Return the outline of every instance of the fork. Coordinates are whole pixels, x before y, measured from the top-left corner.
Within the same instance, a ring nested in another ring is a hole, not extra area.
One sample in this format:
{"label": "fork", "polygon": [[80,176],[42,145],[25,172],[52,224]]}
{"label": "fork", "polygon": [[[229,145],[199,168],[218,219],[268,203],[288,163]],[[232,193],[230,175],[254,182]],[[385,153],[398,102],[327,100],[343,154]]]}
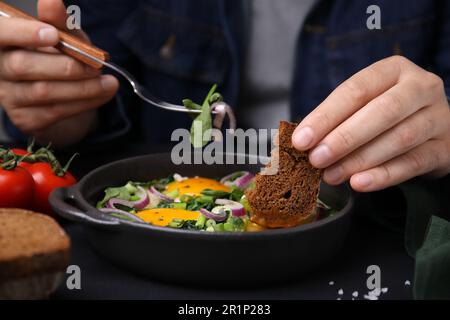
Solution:
{"label": "fork", "polygon": [[[60,42],[54,47],[56,48],[65,54],[74,58],[94,68],[99,69],[106,67],[116,72],[124,77],[131,85],[135,94],[145,102],[156,107],[172,111],[190,113],[200,113],[202,110],[190,109],[180,105],[176,105],[162,100],[152,95],[142,86],[138,82],[127,70],[109,61],[110,59],[109,53],[82,40],[62,30],[58,30],[60,38]],[[0,16],[7,18],[13,17],[31,20],[37,20],[37,19],[20,10],[0,1]]]}

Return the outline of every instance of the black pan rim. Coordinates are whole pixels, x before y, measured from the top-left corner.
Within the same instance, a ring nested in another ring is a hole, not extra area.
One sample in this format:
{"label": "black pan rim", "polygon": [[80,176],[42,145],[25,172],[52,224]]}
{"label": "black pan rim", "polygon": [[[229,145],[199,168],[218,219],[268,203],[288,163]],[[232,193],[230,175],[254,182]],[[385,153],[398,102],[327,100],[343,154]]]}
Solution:
{"label": "black pan rim", "polygon": [[[295,227],[273,229],[269,229],[257,232],[211,232],[191,230],[183,230],[165,227],[156,226],[144,223],[128,221],[112,217],[102,212],[90,204],[83,196],[80,190],[86,182],[98,173],[110,167],[125,163],[153,157],[164,157],[170,155],[170,153],[156,153],[126,158],[114,161],[103,165],[91,171],[86,175],[75,185],[69,188],[72,192],[74,201],[86,210],[86,215],[90,216],[93,211],[96,216],[104,217],[105,222],[111,222],[106,224],[97,223],[90,221],[85,221],[92,227],[100,227],[112,231],[133,231],[158,234],[166,236],[172,236],[179,237],[180,235],[197,238],[204,238],[210,240],[216,239],[239,240],[248,238],[252,239],[292,235],[301,232],[306,232],[335,222],[350,214],[352,208],[354,203],[354,194],[346,183],[345,187],[348,191],[347,201],[344,207],[335,214],[322,220],[309,223]],[[225,155],[235,155],[237,154],[222,153]],[[248,157],[255,157],[255,155],[244,155]]]}

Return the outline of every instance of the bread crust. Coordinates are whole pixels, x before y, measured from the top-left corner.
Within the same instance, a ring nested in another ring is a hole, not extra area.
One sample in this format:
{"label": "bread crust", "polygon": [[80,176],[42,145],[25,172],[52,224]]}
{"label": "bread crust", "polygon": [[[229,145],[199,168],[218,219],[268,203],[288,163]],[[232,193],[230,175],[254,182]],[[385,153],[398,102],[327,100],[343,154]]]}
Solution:
{"label": "bread crust", "polygon": [[70,239],[54,219],[48,216],[30,211],[19,209],[0,209],[0,284],[9,280],[42,274],[46,274],[65,270],[70,262]]}
{"label": "bread crust", "polygon": [[322,170],[313,167],[310,163],[308,157],[308,152],[298,151],[293,147],[291,138],[297,124],[284,121],[281,121],[279,131],[278,140],[275,144],[277,147],[272,151],[270,163],[265,167],[269,169],[278,162],[278,170],[276,174],[270,175],[257,174],[255,178],[255,188],[246,192],[246,196],[252,209],[251,221],[268,228],[273,228],[292,227],[314,221],[316,214],[316,206],[322,174]]}

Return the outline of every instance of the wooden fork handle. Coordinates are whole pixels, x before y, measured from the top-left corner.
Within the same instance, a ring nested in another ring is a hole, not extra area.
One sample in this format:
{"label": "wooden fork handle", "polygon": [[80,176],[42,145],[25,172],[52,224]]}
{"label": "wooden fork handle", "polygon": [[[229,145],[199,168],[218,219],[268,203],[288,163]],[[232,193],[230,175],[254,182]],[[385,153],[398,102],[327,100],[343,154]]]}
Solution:
{"label": "wooden fork handle", "polygon": [[[96,47],[81,39],[64,31],[58,29],[59,34],[60,38],[60,43],[57,45],[55,47],[62,52],[76,59],[97,69],[100,69],[104,66],[99,62],[95,61],[83,55],[78,52],[63,45],[65,43],[100,60],[105,61],[109,61],[109,53],[101,49]],[[20,10],[0,1],[0,11],[8,15],[9,17],[26,19],[38,21],[37,19]]]}

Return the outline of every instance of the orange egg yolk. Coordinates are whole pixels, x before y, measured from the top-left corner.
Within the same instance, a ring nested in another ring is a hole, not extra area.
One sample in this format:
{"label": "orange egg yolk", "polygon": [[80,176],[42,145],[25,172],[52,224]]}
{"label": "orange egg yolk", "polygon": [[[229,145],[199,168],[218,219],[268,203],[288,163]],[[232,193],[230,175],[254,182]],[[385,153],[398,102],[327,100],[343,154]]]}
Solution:
{"label": "orange egg yolk", "polygon": [[138,212],[136,215],[142,219],[146,222],[158,226],[167,226],[175,218],[179,219],[188,220],[197,220],[201,212],[196,211],[192,211],[170,208],[154,208],[156,209],[151,209]]}
{"label": "orange egg yolk", "polygon": [[223,184],[215,180],[206,178],[198,177],[190,178],[179,182],[177,181],[171,183],[166,186],[166,191],[170,192],[178,189],[179,195],[189,195],[196,196],[201,195],[201,192],[206,189],[210,189],[212,190],[229,192],[232,190]]}

